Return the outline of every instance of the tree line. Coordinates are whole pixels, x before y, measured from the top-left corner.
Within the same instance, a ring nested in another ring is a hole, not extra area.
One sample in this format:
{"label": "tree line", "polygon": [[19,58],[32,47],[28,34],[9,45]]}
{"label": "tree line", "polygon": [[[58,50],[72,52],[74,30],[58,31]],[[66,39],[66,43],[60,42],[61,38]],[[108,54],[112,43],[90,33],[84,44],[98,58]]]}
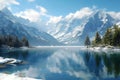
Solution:
{"label": "tree line", "polygon": [[99,46],[101,45],[104,46],[102,45],[106,46],[110,45],[111,46],[115,46],[119,47],[120,45],[120,27],[116,25],[115,24],[112,28],[108,28],[103,36],[100,35],[99,32],[96,32],[95,37],[91,42],[88,35],[87,38],[86,36],[85,43],[83,43],[87,46],[93,45],[94,46]]}
{"label": "tree line", "polygon": [[16,48],[24,46],[29,47],[29,43],[26,37],[24,37],[21,39],[20,40],[17,36],[9,35],[0,35],[0,47],[7,46],[12,47],[16,47]]}

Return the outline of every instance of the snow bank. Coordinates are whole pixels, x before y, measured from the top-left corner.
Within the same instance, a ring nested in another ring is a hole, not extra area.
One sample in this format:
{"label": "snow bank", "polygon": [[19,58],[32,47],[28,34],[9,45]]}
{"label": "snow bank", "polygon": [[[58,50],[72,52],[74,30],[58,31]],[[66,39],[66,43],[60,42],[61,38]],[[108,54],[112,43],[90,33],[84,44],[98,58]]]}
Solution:
{"label": "snow bank", "polygon": [[98,52],[120,52],[120,48],[113,47],[109,47],[108,46],[104,47],[88,47],[90,48],[84,47],[83,50],[88,50]]}
{"label": "snow bank", "polygon": [[102,52],[100,51],[104,52],[108,52],[112,51],[116,52],[120,52],[120,48],[115,47],[111,46],[101,47],[91,47],[87,48],[86,46],[33,46],[33,48],[39,48],[37,49],[42,48],[66,48],[79,49],[84,51],[85,50],[93,51],[98,52]]}
{"label": "snow bank", "polygon": [[21,77],[14,74],[8,74],[0,73],[0,80],[43,80],[41,79],[37,79],[26,77]]}
{"label": "snow bank", "polygon": [[1,66],[3,64],[18,64],[24,62],[22,60],[18,60],[13,58],[6,58],[0,57],[0,62]]}

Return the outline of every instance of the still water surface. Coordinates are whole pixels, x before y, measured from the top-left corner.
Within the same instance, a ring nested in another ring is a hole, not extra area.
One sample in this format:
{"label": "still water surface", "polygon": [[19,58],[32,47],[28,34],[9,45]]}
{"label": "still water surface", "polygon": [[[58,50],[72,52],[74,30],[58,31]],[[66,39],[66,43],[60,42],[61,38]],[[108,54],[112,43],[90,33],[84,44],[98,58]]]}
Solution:
{"label": "still water surface", "polygon": [[0,73],[6,73],[19,75],[23,77],[29,77],[38,79],[49,80],[120,80],[120,53],[118,52],[97,52],[86,50],[82,50],[81,48],[69,47],[64,47],[62,48],[33,48],[26,50],[18,50],[6,52],[7,51],[1,51],[0,53],[0,57],[12,58],[19,59],[24,61],[24,64],[14,65],[6,65],[5,67],[1,67],[0,69]]}

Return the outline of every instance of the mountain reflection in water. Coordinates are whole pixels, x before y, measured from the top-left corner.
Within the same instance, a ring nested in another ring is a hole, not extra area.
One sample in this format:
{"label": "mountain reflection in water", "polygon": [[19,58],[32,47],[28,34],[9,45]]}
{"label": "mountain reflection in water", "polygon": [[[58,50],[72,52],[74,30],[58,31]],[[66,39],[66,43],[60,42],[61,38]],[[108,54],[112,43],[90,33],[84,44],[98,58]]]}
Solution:
{"label": "mountain reflection in water", "polygon": [[0,53],[0,57],[20,59],[26,62],[25,64],[16,65],[16,66],[9,65],[3,68],[0,68],[0,71],[1,73],[8,72],[12,74],[13,73],[18,75],[21,74],[24,76],[40,79],[47,80],[94,80],[98,79],[103,80],[109,80],[109,79],[113,80],[120,79],[120,53],[114,52],[108,53],[110,52],[104,53],[106,52],[96,52],[87,50],[83,50],[79,48],[74,48],[70,47],[72,48],[33,48],[26,50],[19,50],[4,52],[1,51]]}

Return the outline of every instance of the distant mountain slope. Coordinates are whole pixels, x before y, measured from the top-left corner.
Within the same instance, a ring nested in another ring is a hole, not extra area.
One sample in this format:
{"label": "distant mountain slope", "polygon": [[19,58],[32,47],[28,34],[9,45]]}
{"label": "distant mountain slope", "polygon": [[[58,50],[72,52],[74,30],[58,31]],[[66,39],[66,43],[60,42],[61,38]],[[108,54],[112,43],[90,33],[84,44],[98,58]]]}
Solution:
{"label": "distant mountain slope", "polygon": [[[27,27],[29,26],[25,24],[24,25],[24,21],[26,21],[28,20],[21,19],[21,21],[20,21],[20,18],[18,18],[12,15],[12,14],[9,10],[5,8],[6,9],[1,10],[0,13],[0,34],[7,35],[14,35],[19,37],[20,38],[25,36],[26,37],[27,37],[31,45],[59,45],[60,43],[54,38],[50,35],[45,32],[37,30],[38,29],[31,27]],[[23,20],[25,20],[22,22],[20,22]]]}
{"label": "distant mountain slope", "polygon": [[106,12],[104,11],[99,10],[97,11],[96,11],[92,13],[88,16],[85,17],[81,19],[77,18],[71,19],[73,20],[68,20],[64,19],[62,20],[58,23],[57,23],[56,27],[56,31],[53,32],[52,30],[50,33],[52,35],[59,40],[59,41],[69,45],[82,45],[84,44],[84,40],[87,35],[89,35],[91,39],[92,39],[95,34],[98,31],[102,36],[103,34],[106,30],[107,28],[112,26],[117,23],[120,22],[120,21],[116,19]]}

